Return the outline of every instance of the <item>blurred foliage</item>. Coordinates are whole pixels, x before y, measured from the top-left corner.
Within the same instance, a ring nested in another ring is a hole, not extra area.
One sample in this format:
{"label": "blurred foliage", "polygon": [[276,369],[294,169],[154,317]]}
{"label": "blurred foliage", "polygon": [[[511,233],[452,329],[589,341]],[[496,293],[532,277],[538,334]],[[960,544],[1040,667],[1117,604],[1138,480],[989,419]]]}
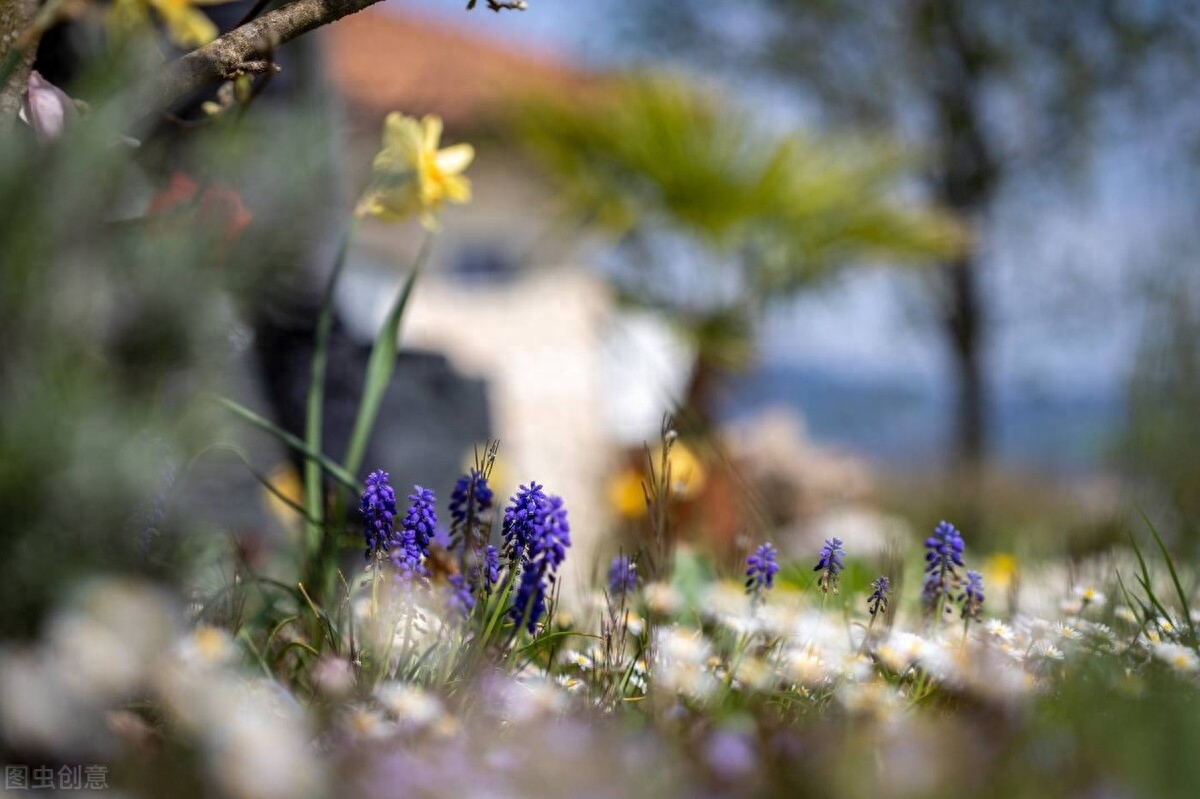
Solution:
{"label": "blurred foliage", "polygon": [[623,302],[660,311],[692,342],[698,359],[684,400],[702,426],[711,415],[722,374],[742,367],[752,360],[756,327],[768,302],[782,300],[845,267],[867,263],[920,264],[958,252],[966,245],[964,230],[946,214],[905,196],[899,178],[907,163],[902,151],[883,141],[815,139],[795,134],[774,134],[760,127],[750,112],[670,77],[636,75],[613,83],[576,102],[536,101],[518,113],[520,133],[562,191],[570,213],[628,245],[629,275],[613,280]]}
{"label": "blurred foliage", "polygon": [[557,181],[574,212],[618,236],[663,229],[690,237],[719,255],[723,265],[736,271],[741,289],[754,300],[763,301],[798,290],[837,267],[870,261],[919,261],[952,253],[963,245],[963,230],[946,215],[898,196],[898,178],[907,161],[899,149],[881,141],[824,140],[797,135],[774,135],[759,127],[752,114],[673,78],[629,77],[580,102],[537,102],[520,113],[521,129],[533,151]]}
{"label": "blurred foliage", "polygon": [[1194,521],[1200,517],[1200,465],[1196,455],[1200,450],[1200,430],[1195,421],[1200,405],[1200,301],[1189,276],[1178,276],[1154,293],[1139,356],[1129,382],[1127,427],[1119,455],[1124,469],[1138,485],[1139,502],[1153,515],[1160,518],[1165,529],[1182,543],[1184,551],[1195,553],[1200,542],[1200,529]]}
{"label": "blurred foliage", "polygon": [[985,243],[996,203],[1010,192],[1028,196],[1081,175],[1098,143],[1109,144],[1153,118],[1178,131],[1179,169],[1194,169],[1188,150],[1196,148],[1195,106],[1185,100],[1192,94],[1200,34],[1200,6],[1191,3],[1084,0],[1048,4],[1042,0],[918,0],[882,3],[871,0],[721,0],[690,4],[667,0],[628,2],[630,37],[654,53],[671,52],[704,70],[719,62],[732,79],[776,90],[820,125],[863,125],[910,143],[926,158],[911,175],[971,227],[982,248],[972,247],[930,274],[928,305],[921,319],[938,327],[952,358],[957,394],[954,447],[961,466],[978,463],[986,456],[991,432],[988,338],[997,319],[981,276],[991,256]]}
{"label": "blurred foliage", "polygon": [[[329,199],[314,190],[328,166],[327,129],[308,109],[221,117],[196,130],[167,124],[140,143],[127,137],[136,115],[127,103],[144,72],[129,60],[98,59],[67,88],[73,96],[88,98],[91,110],[54,142],[38,143],[23,125],[0,138],[0,249],[3,275],[0,296],[0,466],[0,634],[29,634],[50,599],[73,580],[96,571],[165,574],[178,570],[178,539],[168,531],[193,526],[168,508],[193,457],[222,434],[208,393],[227,384],[226,363],[247,332],[240,315],[275,290],[271,281],[291,272],[322,226],[312,216]],[[254,216],[250,227],[234,240],[221,215],[208,212],[204,186],[244,199]],[[153,198],[169,186],[169,170],[186,169],[199,188],[197,196],[176,198],[155,215],[146,214]]]}

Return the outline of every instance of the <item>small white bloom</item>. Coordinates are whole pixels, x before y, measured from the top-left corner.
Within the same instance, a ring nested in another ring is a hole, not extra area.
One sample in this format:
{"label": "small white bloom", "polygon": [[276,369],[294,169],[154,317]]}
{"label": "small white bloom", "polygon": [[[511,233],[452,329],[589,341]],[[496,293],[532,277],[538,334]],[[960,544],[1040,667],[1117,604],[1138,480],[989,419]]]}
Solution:
{"label": "small white bloom", "polygon": [[788,673],[794,681],[802,685],[811,687],[825,682],[829,676],[829,671],[825,662],[814,651],[807,650],[793,653],[788,659],[787,663]]}
{"label": "small white bloom", "polygon": [[1128,607],[1124,605],[1119,605],[1114,608],[1114,617],[1128,624],[1137,624],[1137,618],[1133,611]]}
{"label": "small white bloom", "polygon": [[984,622],[984,630],[990,635],[1004,642],[1012,642],[1014,638],[1014,630],[999,619],[990,618]]}
{"label": "small white bloom", "polygon": [[654,612],[665,615],[671,615],[678,611],[682,603],[682,599],[679,594],[669,583],[655,582],[646,585],[643,591],[647,607]]}
{"label": "small white bloom", "polygon": [[1052,643],[1042,639],[1034,644],[1031,651],[1035,656],[1047,659],[1060,661],[1064,659],[1064,653]]}
{"label": "small white bloom", "polygon": [[1086,607],[1103,607],[1106,603],[1107,598],[1105,594],[1092,586],[1077,586],[1073,590],[1073,595],[1077,599]]}
{"label": "small white bloom", "polygon": [[1056,621],[1052,627],[1053,631],[1060,639],[1070,641],[1076,641],[1082,639],[1082,634],[1074,628],[1068,625]]}
{"label": "small white bloom", "polygon": [[1170,643],[1157,644],[1153,649],[1154,656],[1168,665],[1178,673],[1193,673],[1200,669],[1200,659],[1192,649],[1178,644]]}
{"label": "small white bloom", "polygon": [[1060,601],[1060,609],[1066,614],[1070,616],[1076,616],[1083,612],[1084,606],[1084,602],[1077,597],[1070,597]]}
{"label": "small white bloom", "polygon": [[443,710],[441,702],[435,697],[419,687],[397,682],[383,684],[376,692],[376,696],[382,706],[401,722],[411,726],[422,727],[429,725],[441,717]]}

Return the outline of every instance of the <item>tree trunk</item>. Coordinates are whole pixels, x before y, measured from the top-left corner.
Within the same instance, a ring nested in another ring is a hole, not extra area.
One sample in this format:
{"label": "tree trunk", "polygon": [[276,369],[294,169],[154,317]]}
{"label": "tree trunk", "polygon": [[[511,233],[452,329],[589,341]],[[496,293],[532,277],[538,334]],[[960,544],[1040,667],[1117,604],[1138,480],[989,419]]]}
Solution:
{"label": "tree trunk", "polygon": [[945,278],[950,296],[943,323],[952,358],[956,385],[955,408],[954,458],[956,467],[963,470],[972,470],[982,463],[987,451],[988,401],[984,377],[983,322],[976,261],[971,253],[944,266]]}
{"label": "tree trunk", "polygon": [[[928,60],[926,64],[929,95],[934,116],[936,153],[931,182],[937,200],[968,222],[976,225],[992,200],[997,180],[998,164],[982,127],[982,80],[986,49],[966,23],[966,12],[962,0],[924,0],[913,17],[915,41]],[[962,476],[973,483],[987,454],[988,403],[983,360],[986,317],[979,282],[977,253],[969,249],[963,256],[945,265],[942,271],[943,294],[942,322],[952,358],[956,388],[954,440],[954,462]]]}

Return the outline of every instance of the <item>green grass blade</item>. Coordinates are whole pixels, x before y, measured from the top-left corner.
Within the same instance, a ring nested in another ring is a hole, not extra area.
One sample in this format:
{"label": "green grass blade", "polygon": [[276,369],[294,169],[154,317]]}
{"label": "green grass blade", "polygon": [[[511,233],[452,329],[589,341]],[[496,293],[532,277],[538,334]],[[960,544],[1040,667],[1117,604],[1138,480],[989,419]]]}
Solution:
{"label": "green grass blade", "polygon": [[1180,580],[1172,558],[1155,527],[1143,510],[1139,512],[1153,536],[1158,546],[1169,571],[1181,605],[1183,615],[1188,627],[1191,645],[1196,648],[1198,645],[1195,626],[1192,620],[1189,601]]}
{"label": "green grass blade", "polygon": [[1140,608],[1142,612],[1140,619],[1140,627],[1142,632],[1146,634],[1146,625],[1152,615],[1150,609],[1138,598],[1132,595],[1126,587],[1118,569],[1116,576],[1120,590],[1121,590],[1132,612],[1135,605]]}
{"label": "green grass blade", "polygon": [[1130,533],[1129,535],[1132,547],[1138,562],[1141,574],[1139,580],[1146,591],[1148,599],[1157,607],[1161,608],[1161,604],[1153,593],[1151,579],[1146,563],[1134,536]]}
{"label": "green grass blade", "polygon": [[[333,318],[333,306],[336,287],[345,264],[356,224],[353,220],[344,234],[322,299],[315,336],[315,347],[311,365],[307,404],[304,442],[309,451],[319,453],[323,451],[323,430],[324,396],[328,359],[328,350]],[[321,468],[317,462],[308,459],[305,464],[304,477],[307,550],[310,558],[317,557],[322,550],[324,511]]]}
{"label": "green grass blade", "polygon": [[397,296],[388,316],[373,345],[359,406],[344,463],[346,470],[352,474],[358,473],[386,391],[394,372],[398,346],[399,329],[416,279],[431,249],[432,236],[427,236],[418,255],[413,268]]}
{"label": "green grass blade", "polygon": [[216,442],[207,449],[228,451],[236,456],[251,475],[262,487],[278,500],[306,520],[307,515],[304,507],[281,492],[271,481],[269,477],[256,469],[245,452],[235,445],[227,442]]}
{"label": "green grass blade", "polygon": [[308,448],[302,440],[279,427],[264,417],[228,398],[216,396],[217,402],[243,420],[273,435],[285,444],[300,453],[310,462],[315,463],[355,494],[361,493],[362,487],[351,474],[333,460]]}

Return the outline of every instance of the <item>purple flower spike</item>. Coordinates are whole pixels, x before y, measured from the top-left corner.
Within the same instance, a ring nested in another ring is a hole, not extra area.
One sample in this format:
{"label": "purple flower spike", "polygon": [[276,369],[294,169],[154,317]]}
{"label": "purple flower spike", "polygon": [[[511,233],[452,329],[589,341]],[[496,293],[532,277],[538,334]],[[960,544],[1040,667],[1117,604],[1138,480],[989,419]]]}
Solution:
{"label": "purple flower spike", "polygon": [[392,540],[392,559],[403,578],[407,579],[416,576],[425,576],[428,572],[423,562],[428,554],[430,541],[437,534],[436,498],[433,490],[414,485],[414,492],[408,496],[410,504],[401,525],[399,535]]}
{"label": "purple flower spike", "polygon": [[636,564],[632,561],[628,555],[621,554],[613,558],[608,571],[608,583],[609,593],[614,597],[622,597],[634,591],[638,583],[638,576]]}
{"label": "purple flower spike", "polygon": [[826,540],[820,552],[819,561],[814,570],[822,573],[817,582],[823,593],[837,593],[840,579],[840,573],[845,567],[842,559],[844,555],[843,542],[837,538]]}
{"label": "purple flower spike", "polygon": [[746,592],[754,595],[756,599],[761,598],[762,593],[773,588],[773,580],[779,569],[776,559],[777,554],[773,545],[769,543],[764,543],[751,555],[746,559]]}
{"label": "purple flower spike", "polygon": [[923,591],[923,600],[928,608],[932,608],[942,596],[950,598],[961,580],[957,569],[964,565],[962,557],[964,549],[964,541],[960,532],[950,523],[942,521],[937,526],[930,537],[925,540],[926,556],[926,575]]}
{"label": "purple flower spike", "polygon": [[368,475],[361,501],[360,509],[364,519],[364,535],[366,543],[366,555],[368,559],[378,552],[387,552],[391,546],[394,518],[397,510],[394,490],[390,486],[388,473],[380,469]]}

